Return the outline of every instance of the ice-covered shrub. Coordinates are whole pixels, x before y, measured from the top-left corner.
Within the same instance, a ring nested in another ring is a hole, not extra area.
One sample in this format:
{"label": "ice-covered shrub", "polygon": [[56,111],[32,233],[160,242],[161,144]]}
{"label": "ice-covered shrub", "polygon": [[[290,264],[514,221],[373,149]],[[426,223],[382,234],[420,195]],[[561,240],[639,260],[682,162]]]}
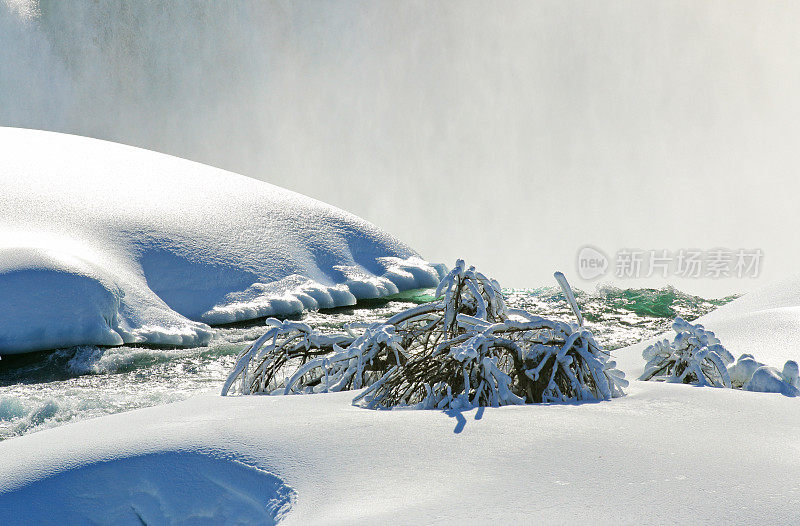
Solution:
{"label": "ice-covered shrub", "polygon": [[[353,400],[356,405],[372,408],[410,407],[423,408],[453,408],[479,405],[486,406],[574,400],[606,400],[623,394],[622,388],[628,384],[623,375],[585,327],[547,319],[507,307],[498,283],[460,261],[441,282],[436,292],[437,301],[407,309],[383,323],[371,324],[360,334],[321,335],[296,322],[272,322],[271,330],[241,354],[223,389],[223,395],[239,387],[239,392],[280,394],[311,393],[366,388]],[[560,281],[569,299],[572,293],[562,276]],[[572,298],[573,309],[580,315]]]}
{"label": "ice-covered shrub", "polygon": [[679,317],[674,320],[672,327],[676,334],[672,342],[664,339],[646,348],[643,352],[643,356],[648,363],[640,380],[648,380],[652,379],[705,386],[732,387],[726,364],[733,362],[733,357],[720,343],[713,332],[705,330],[702,325],[688,323]]}
{"label": "ice-covered shrub", "polygon": [[800,396],[800,376],[797,363],[792,360],[786,362],[782,371],[759,362],[750,354],[743,354],[733,363],[733,357],[720,343],[713,332],[705,330],[701,324],[693,325],[677,317],[672,324],[677,334],[672,343],[665,339],[657,342],[643,350],[643,356],[648,362],[640,380],[662,380],[720,387],[732,387],[749,391],[779,393],[789,396]]}

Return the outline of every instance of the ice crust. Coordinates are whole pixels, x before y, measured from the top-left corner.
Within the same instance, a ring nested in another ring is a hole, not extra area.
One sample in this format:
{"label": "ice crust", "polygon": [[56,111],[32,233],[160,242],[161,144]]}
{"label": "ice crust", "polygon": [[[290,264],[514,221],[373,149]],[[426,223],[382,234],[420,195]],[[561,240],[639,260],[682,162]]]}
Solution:
{"label": "ice crust", "polygon": [[366,221],[334,207],[273,185],[190,161],[114,143],[56,133],[0,127],[0,307],[0,355],[75,345],[118,345],[126,342],[189,347],[206,343],[213,332],[209,325],[353,304],[357,299],[378,297],[414,288],[436,286],[445,269],[425,262],[413,249]]}

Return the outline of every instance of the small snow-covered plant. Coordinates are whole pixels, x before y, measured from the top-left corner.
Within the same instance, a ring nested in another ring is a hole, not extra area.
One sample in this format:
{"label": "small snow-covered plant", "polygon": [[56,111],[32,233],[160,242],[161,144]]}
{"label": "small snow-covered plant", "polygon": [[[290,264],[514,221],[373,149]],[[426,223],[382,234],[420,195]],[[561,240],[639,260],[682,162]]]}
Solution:
{"label": "small snow-covered plant", "polygon": [[672,327],[676,334],[672,342],[664,339],[646,348],[643,352],[643,356],[648,363],[640,380],[648,380],[652,379],[714,387],[731,387],[727,364],[733,363],[733,356],[721,344],[712,331],[705,330],[701,324],[692,324],[679,317],[674,320]]}
{"label": "small snow-covered plant", "polygon": [[[452,408],[579,400],[605,400],[622,395],[627,381],[585,327],[546,319],[506,306],[499,284],[459,260],[454,268],[441,282],[436,292],[436,301],[401,312],[385,322],[369,325],[361,335],[328,335],[321,339],[292,325],[283,330],[279,322],[272,322],[275,335],[263,337],[242,353],[223,390],[224,395],[239,380],[241,393],[261,392],[277,394],[307,393],[365,388],[354,400],[354,404],[370,408],[414,407],[419,408]],[[580,313],[565,279],[561,274],[559,280],[580,322]],[[247,365],[255,358],[258,363],[252,370]]]}

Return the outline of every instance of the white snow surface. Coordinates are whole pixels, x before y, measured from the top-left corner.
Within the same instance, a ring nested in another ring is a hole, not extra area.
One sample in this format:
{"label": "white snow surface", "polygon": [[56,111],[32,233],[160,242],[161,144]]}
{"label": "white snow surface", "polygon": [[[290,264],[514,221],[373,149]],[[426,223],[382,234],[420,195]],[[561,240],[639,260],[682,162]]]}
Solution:
{"label": "white snow surface", "polygon": [[[284,524],[524,524],[528,523],[635,524],[791,524],[800,519],[800,406],[797,399],[770,394],[652,382],[633,382],[626,397],[598,403],[513,406],[448,412],[417,410],[374,411],[351,406],[353,392],[288,396],[198,397],[182,402],[80,422],[0,442],[0,524],[52,524],[64,513],[75,519],[100,516],[107,510],[137,510],[147,524],[160,523],[157,507],[140,505],[145,490],[165,508],[202,509],[235,523],[236,515],[225,515],[198,493],[184,492],[182,487],[156,483],[174,469],[185,471],[190,460],[203,455],[207,463],[240,462],[262,474],[265,489],[260,493],[265,523],[270,523],[273,504],[291,496]],[[220,468],[185,480],[190,487],[212,478],[220,488],[256,483],[240,480],[236,470]],[[83,475],[110,464],[116,469],[120,487],[107,487],[102,479]],[[61,489],[58,498],[44,506],[35,498],[54,486]],[[138,468],[142,456],[164,459],[143,475]],[[169,519],[179,523],[182,517],[173,511]],[[129,513],[130,524],[138,524],[136,517]]]}
{"label": "white snow surface", "polygon": [[444,269],[425,262],[408,246],[364,220],[329,205],[270,184],[183,159],[110,142],[50,132],[0,127],[0,355],[83,344],[104,345],[139,343],[190,346],[205,344],[212,333],[208,324],[220,324],[311,309],[351,305],[358,299],[380,297],[408,289],[436,286]]}

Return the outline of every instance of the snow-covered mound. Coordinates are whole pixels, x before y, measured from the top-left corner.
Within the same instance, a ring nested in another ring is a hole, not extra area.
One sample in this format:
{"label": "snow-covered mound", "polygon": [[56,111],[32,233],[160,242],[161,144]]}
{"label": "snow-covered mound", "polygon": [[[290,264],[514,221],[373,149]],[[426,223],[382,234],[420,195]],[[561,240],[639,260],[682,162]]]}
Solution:
{"label": "snow-covered mound", "polygon": [[131,343],[198,345],[209,340],[212,325],[311,309],[350,305],[358,299],[380,297],[406,289],[436,286],[444,269],[426,263],[411,248],[366,221],[334,207],[278,187],[198,163],[114,143],[56,133],[0,127],[0,355],[79,344],[112,345]]}
{"label": "snow-covered mound", "polygon": [[[133,457],[162,455],[163,462],[151,465],[147,480],[160,480],[172,469],[184,470],[200,454],[242,462],[275,477],[260,498],[275,498],[275,488],[287,487],[295,494],[285,524],[524,524],[533,521],[544,524],[795,524],[800,508],[800,464],[796,437],[800,435],[800,405],[794,397],[651,382],[633,382],[627,396],[604,403],[531,405],[456,411],[371,411],[351,406],[352,393],[278,397],[200,397],[178,403],[99,418],[0,442],[0,524],[45,524],[57,522],[71,500],[96,502],[101,497],[107,509],[137,509],[146,524],[161,523],[126,482]],[[183,486],[143,486],[166,510],[181,504],[184,510],[204,509],[216,490],[202,499],[190,492],[181,503]],[[182,476],[191,486],[197,479],[217,481],[225,499],[243,501],[228,489],[236,482],[252,489],[250,479],[241,479],[223,464],[218,474],[206,469],[202,477]],[[107,488],[85,476],[98,465],[107,465],[117,481]],[[93,516],[94,507],[79,511],[84,523]],[[65,497],[44,491],[56,487],[65,491]],[[270,521],[270,510],[264,508],[264,522]],[[177,512],[169,516],[180,524]]]}
{"label": "snow-covered mound", "polygon": [[[781,369],[787,360],[800,361],[800,274],[772,283],[745,295],[695,320],[714,333],[724,346],[735,358],[748,353],[758,362]],[[646,363],[642,356],[643,349],[668,335],[663,335],[613,352],[619,367],[630,377],[639,377],[644,371]]]}
{"label": "snow-covered mound", "polygon": [[774,367],[762,366],[755,370],[751,376],[743,386],[744,391],[749,391],[775,393],[779,393],[789,396],[796,396],[800,395],[798,380],[797,363],[793,361],[787,361],[782,371],[780,371]]}

